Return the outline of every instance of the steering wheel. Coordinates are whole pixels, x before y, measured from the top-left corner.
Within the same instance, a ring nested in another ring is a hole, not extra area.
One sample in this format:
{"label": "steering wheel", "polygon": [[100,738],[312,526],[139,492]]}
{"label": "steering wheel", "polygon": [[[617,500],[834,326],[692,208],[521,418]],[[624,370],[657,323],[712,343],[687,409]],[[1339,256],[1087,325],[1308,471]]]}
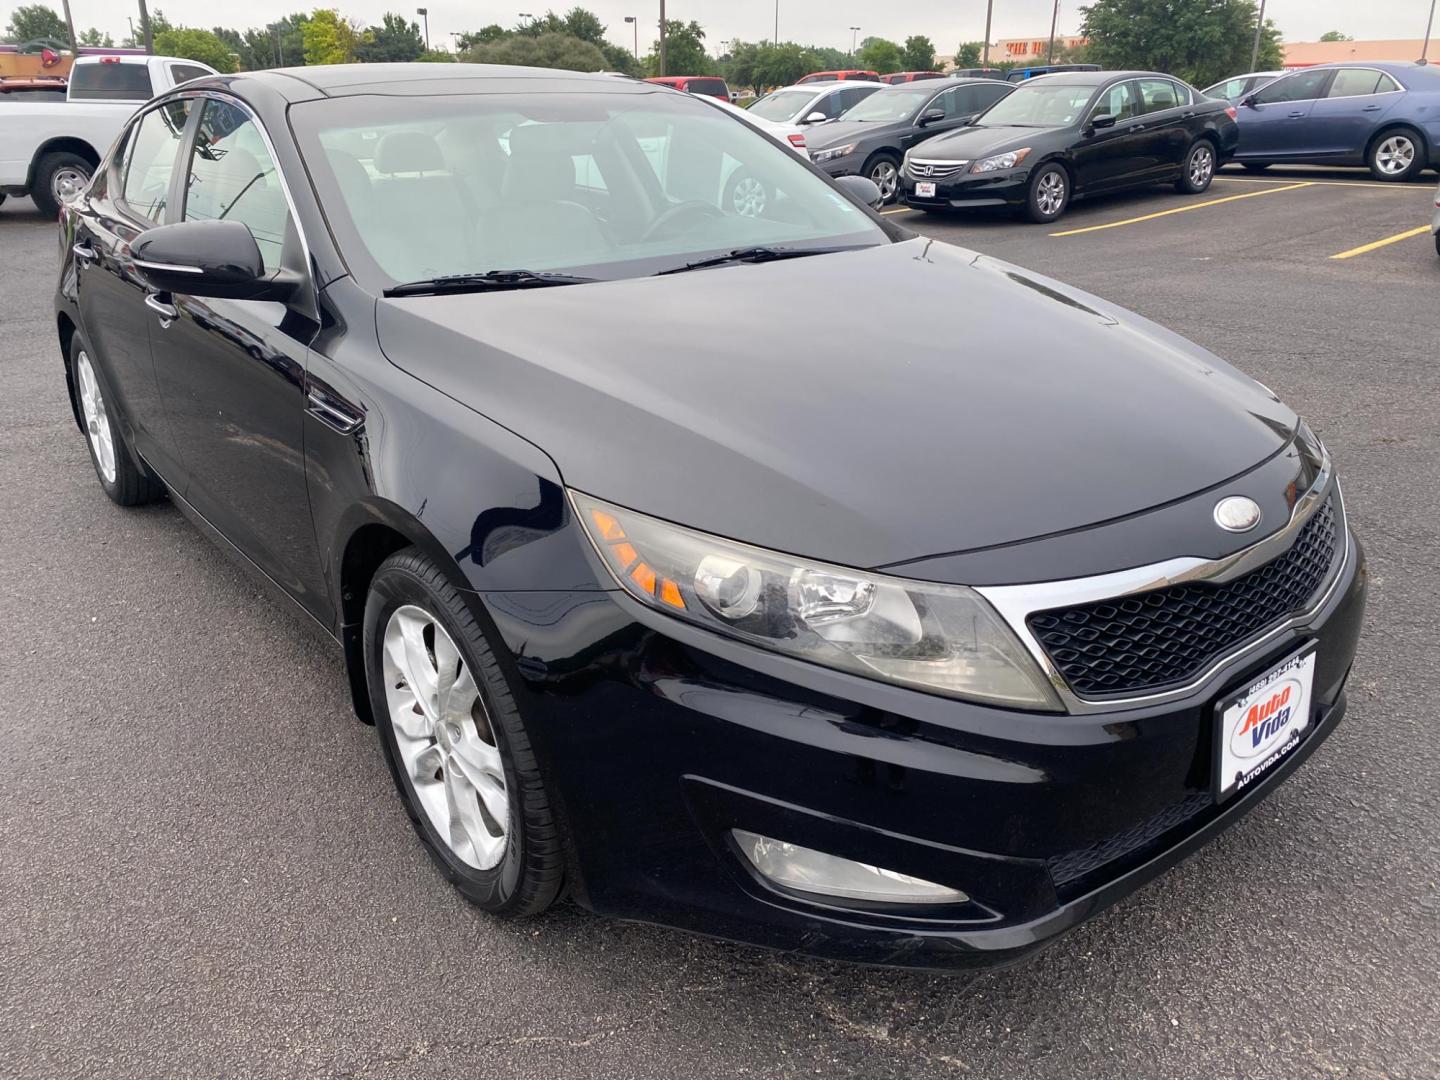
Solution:
{"label": "steering wheel", "polygon": [[642,242],[648,242],[662,233],[664,229],[685,217],[702,217],[722,220],[725,216],[721,209],[707,202],[696,200],[689,200],[675,205],[663,211],[646,229],[642,236]]}

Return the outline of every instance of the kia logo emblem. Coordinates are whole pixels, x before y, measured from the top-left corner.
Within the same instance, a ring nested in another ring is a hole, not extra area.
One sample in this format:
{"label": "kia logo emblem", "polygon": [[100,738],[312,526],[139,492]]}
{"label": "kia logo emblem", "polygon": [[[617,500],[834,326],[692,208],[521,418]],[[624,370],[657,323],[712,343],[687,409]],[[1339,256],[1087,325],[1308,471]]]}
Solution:
{"label": "kia logo emblem", "polygon": [[1246,532],[1256,527],[1261,519],[1261,509],[1254,500],[1243,496],[1230,496],[1217,503],[1214,510],[1214,519],[1220,527],[1228,531],[1237,533]]}

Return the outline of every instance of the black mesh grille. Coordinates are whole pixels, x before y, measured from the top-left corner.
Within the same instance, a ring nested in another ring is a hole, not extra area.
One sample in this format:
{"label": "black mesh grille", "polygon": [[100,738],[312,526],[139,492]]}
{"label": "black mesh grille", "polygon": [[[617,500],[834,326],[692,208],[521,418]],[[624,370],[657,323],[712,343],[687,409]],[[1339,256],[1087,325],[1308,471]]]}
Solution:
{"label": "black mesh grille", "polygon": [[1247,639],[1305,606],[1325,579],[1335,556],[1337,527],[1331,498],[1310,518],[1289,550],[1257,569],[1225,584],[1201,582],[1167,587],[1114,600],[1034,613],[1027,618],[1027,625],[1074,692],[1087,696],[1129,693],[1183,682]]}
{"label": "black mesh grille", "polygon": [[1183,824],[1213,803],[1209,793],[1193,793],[1149,819],[1086,847],[1069,852],[1062,856],[1046,860],[1055,887],[1062,888],[1110,862],[1147,847],[1172,829]]}

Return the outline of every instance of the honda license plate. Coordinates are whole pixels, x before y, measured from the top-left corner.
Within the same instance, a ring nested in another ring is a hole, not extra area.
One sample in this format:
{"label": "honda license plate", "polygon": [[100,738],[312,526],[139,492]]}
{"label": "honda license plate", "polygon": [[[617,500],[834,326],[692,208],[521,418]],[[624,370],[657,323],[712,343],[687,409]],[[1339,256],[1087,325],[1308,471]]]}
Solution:
{"label": "honda license plate", "polygon": [[927,198],[933,198],[936,194],[936,185],[934,182],[920,181],[916,183],[916,193],[918,197]]}
{"label": "honda license plate", "polygon": [[1216,707],[1218,715],[1215,758],[1216,801],[1223,801],[1252,785],[1296,749],[1304,737],[1313,713],[1313,683],[1316,654],[1313,643],[1260,677],[1241,692],[1221,701]]}

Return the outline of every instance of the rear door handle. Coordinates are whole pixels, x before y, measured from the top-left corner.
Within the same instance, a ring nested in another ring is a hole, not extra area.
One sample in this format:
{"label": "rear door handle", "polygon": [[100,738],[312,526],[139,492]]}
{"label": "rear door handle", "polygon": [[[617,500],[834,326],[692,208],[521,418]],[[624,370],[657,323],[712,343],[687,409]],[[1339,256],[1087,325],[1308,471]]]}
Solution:
{"label": "rear door handle", "polygon": [[1288,118],[1300,118],[1305,116],[1307,114],[1303,111],[1293,111],[1287,114]]}
{"label": "rear door handle", "polygon": [[1370,105],[1362,108],[1361,112],[1372,112],[1381,110],[1383,106],[1375,105]]}
{"label": "rear door handle", "polygon": [[160,294],[154,293],[148,293],[145,298],[144,305],[158,315],[161,328],[168,328],[178,317],[178,310],[172,305],[160,299]]}

